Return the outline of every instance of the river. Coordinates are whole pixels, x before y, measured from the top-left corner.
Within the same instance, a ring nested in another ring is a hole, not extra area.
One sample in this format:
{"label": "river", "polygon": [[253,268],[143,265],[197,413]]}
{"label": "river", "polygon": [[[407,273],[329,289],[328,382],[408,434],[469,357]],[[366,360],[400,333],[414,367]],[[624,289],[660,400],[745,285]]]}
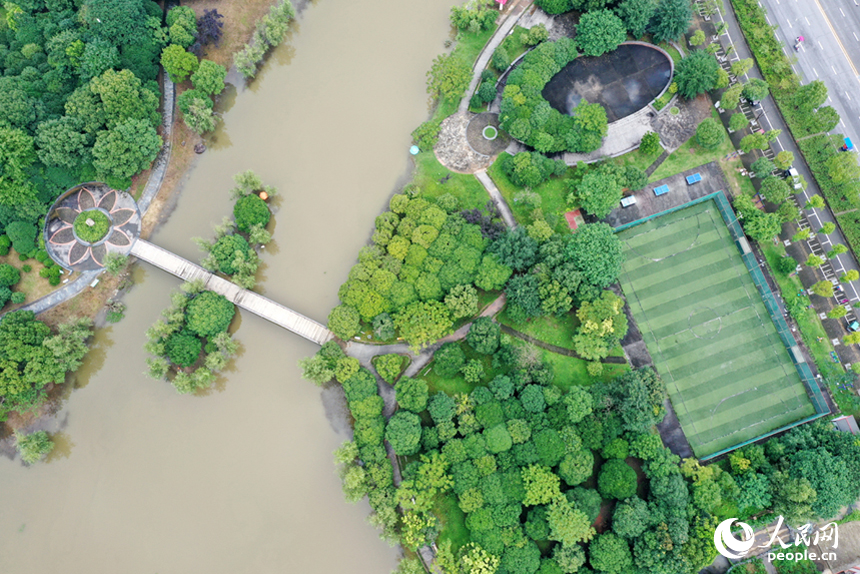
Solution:
{"label": "river", "polygon": [[[27,468],[17,460],[0,459],[0,573],[13,574],[121,572],[125,574],[314,573],[386,573],[396,565],[397,552],[381,542],[366,519],[370,507],[344,503],[330,453],[344,440],[341,423],[319,389],[301,380],[296,361],[314,352],[316,346],[245,312],[234,325],[244,351],[206,396],[178,396],[169,384],[145,377],[144,330],[158,318],[178,280],[140,263],[124,321],[98,332],[76,386],[52,422],[58,445],[47,461]],[[211,225],[232,209],[227,194],[234,173],[251,168],[281,191],[272,245],[265,250],[260,291],[321,322],[337,301],[337,291],[391,192],[404,181],[409,169],[409,132],[426,118],[425,73],[449,33],[447,15],[451,0],[353,2],[322,0],[306,8],[287,44],[278,48],[251,87],[228,99],[222,128],[185,183],[178,205],[151,241],[195,260],[200,256],[189,238],[210,235]]]}

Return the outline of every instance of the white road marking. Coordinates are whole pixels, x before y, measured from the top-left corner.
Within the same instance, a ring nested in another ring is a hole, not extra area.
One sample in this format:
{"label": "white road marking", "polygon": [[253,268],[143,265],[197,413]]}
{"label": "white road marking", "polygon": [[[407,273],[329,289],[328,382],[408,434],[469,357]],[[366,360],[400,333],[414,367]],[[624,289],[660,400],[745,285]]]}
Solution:
{"label": "white road marking", "polygon": [[831,64],[831,67],[835,75],[835,73],[837,73],[835,68],[836,67]]}
{"label": "white road marking", "polygon": [[806,21],[807,25],[811,25],[807,17],[804,17],[804,18]]}
{"label": "white road marking", "polygon": [[849,93],[846,91],[845,93],[847,98],[850,100],[851,100]]}
{"label": "white road marking", "polygon": [[823,51],[824,48],[823,45],[820,40],[818,42],[820,47]]}
{"label": "white road marking", "polygon": [[855,40],[860,41],[860,38],[858,38],[857,34],[853,32],[852,32],[855,38]]}
{"label": "white road marking", "polygon": [[793,28],[793,26],[792,26],[790,21],[786,22],[788,23],[789,28]]}
{"label": "white road marking", "polygon": [[845,15],[841,8],[841,6],[839,9],[841,14],[842,14],[843,17],[845,17]]}
{"label": "white road marking", "polygon": [[814,73],[815,73],[816,77],[818,77],[818,75],[817,71],[814,67],[812,68]]}

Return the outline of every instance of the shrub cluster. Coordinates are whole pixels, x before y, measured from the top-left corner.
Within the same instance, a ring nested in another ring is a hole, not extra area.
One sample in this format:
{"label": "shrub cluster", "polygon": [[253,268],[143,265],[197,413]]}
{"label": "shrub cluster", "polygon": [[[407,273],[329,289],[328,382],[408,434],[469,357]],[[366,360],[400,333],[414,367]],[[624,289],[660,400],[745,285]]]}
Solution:
{"label": "shrub cluster", "polygon": [[148,342],[143,346],[152,357],[148,358],[149,374],[154,379],[169,379],[179,393],[186,394],[207,388],[214,382],[217,373],[225,367],[228,361],[237,352],[238,347],[227,330],[235,313],[235,306],[223,296],[204,289],[202,282],[190,282],[182,285],[181,290],[171,293],[171,306],[162,312],[163,318],[156,321],[146,332]]}
{"label": "shrub cluster", "polygon": [[577,106],[571,116],[564,115],[550,106],[541,92],[548,81],[578,55],[574,42],[566,37],[553,42],[544,42],[527,54],[520,65],[510,73],[503,94],[500,112],[501,127],[512,136],[543,153],[564,151],[577,152],[590,152],[599,148],[607,131],[607,119],[605,111],[599,104],[590,104],[584,101]]}
{"label": "shrub cluster", "polygon": [[282,2],[271,7],[269,13],[265,15],[257,22],[257,26],[251,41],[234,55],[234,64],[242,75],[247,79],[253,78],[256,74],[258,66],[265,56],[268,50],[280,44],[287,34],[290,21],[295,18],[295,10],[290,0],[283,0]]}
{"label": "shrub cluster", "polygon": [[340,338],[347,339],[359,332],[362,323],[369,324],[384,314],[390,315],[400,336],[417,346],[434,341],[445,334],[452,324],[452,316],[462,316],[462,310],[470,307],[469,301],[475,298],[465,287],[473,285],[481,290],[499,290],[510,275],[510,269],[485,251],[489,241],[482,233],[481,225],[467,222],[463,215],[456,214],[457,202],[443,197],[435,204],[423,198],[412,198],[405,194],[396,194],[390,201],[390,210],[377,217],[372,245],[362,248],[359,254],[359,263],[351,269],[348,280],[339,290],[341,305],[333,310],[329,318],[328,327]]}

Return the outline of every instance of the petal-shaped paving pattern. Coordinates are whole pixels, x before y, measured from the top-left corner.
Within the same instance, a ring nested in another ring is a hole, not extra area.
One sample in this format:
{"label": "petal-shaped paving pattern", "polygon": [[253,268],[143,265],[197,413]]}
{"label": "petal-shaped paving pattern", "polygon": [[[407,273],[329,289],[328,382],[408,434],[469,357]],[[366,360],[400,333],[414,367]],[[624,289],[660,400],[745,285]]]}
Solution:
{"label": "petal-shaped paving pattern", "polygon": [[71,243],[77,240],[73,232],[72,227],[67,226],[61,228],[57,231],[50,237],[49,241],[54,244],[63,245]]}
{"label": "petal-shaped paving pattern", "polygon": [[117,193],[115,190],[111,190],[111,191],[101,198],[98,203],[98,207],[105,210],[109,212],[114,206],[117,200]]}
{"label": "petal-shaped paving pattern", "polygon": [[114,226],[117,227],[121,226],[128,222],[136,213],[133,209],[116,209],[115,211],[111,212],[110,216]]}
{"label": "petal-shaped paving pattern", "polygon": [[118,229],[114,229],[106,242],[110,244],[119,247],[125,247],[131,245],[131,240],[123,231]]}
{"label": "petal-shaped paving pattern", "polygon": [[91,247],[91,254],[93,259],[98,265],[103,266],[104,258],[108,250],[106,244],[102,243]]}
{"label": "petal-shaped paving pattern", "polygon": [[82,188],[79,192],[78,197],[79,210],[84,211],[89,210],[95,208],[96,204],[95,199],[90,191],[86,188]]}
{"label": "petal-shaped paving pattern", "polygon": [[[108,253],[128,254],[135,239],[139,236],[141,221],[141,214],[133,197],[125,192],[115,190],[102,183],[95,182],[73,187],[59,197],[47,215],[45,226],[46,248],[52,259],[65,268],[76,271],[99,271],[103,269],[104,260]],[[106,214],[111,222],[106,237],[92,245],[78,238],[74,233],[74,221],[81,212],[96,209]]]}
{"label": "petal-shaped paving pattern", "polygon": [[74,243],[69,252],[69,258],[68,263],[73,266],[82,263],[85,258],[90,255],[90,246],[80,243]]}
{"label": "petal-shaped paving pattern", "polygon": [[69,224],[73,224],[75,219],[80,212],[70,207],[58,207],[55,211],[56,217],[65,222]]}

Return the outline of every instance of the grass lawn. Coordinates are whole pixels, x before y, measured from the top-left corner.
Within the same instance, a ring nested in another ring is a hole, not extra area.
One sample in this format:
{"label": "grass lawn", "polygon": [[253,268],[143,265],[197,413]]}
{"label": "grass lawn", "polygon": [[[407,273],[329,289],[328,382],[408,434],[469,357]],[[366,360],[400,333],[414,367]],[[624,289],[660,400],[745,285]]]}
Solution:
{"label": "grass lawn", "polygon": [[697,456],[704,457],[815,414],[814,409],[798,372],[777,333],[775,326],[714,202],[706,201],[619,232],[626,254],[621,283],[654,362],[663,379],[684,432]]}
{"label": "grass lawn", "polygon": [[[24,261],[20,261],[18,253],[11,248],[6,256],[0,256],[0,263],[6,263],[18,269],[21,277],[19,283],[10,287],[13,292],[21,292],[25,294],[26,298],[24,303],[20,305],[8,303],[4,310],[6,311],[13,310],[21,306],[32,302],[50,293],[59,288],[62,284],[58,286],[51,286],[46,278],[40,277],[39,273],[45,266],[35,259],[31,258]],[[63,270],[63,275],[61,275],[61,281],[72,276],[67,271]],[[30,267],[30,271],[26,273],[23,269],[25,265]]]}
{"label": "grass lawn", "polygon": [[659,44],[659,47],[668,52],[672,58],[674,63],[676,64],[683,58],[679,51],[675,47],[668,44],[664,42],[664,43]]}
{"label": "grass lawn", "polygon": [[[483,208],[490,199],[486,191],[480,183],[472,174],[459,174],[452,172],[439,163],[432,151],[419,153],[415,158],[416,169],[412,180],[421,190],[421,195],[428,199],[434,199],[439,196],[450,193],[458,198],[462,209]],[[451,177],[443,183],[439,183],[447,176]]]}
{"label": "grass lawn", "polygon": [[461,547],[469,543],[471,539],[470,532],[465,524],[465,515],[459,506],[457,496],[451,492],[439,498],[436,504],[436,513],[440,518],[442,522],[437,544],[449,539],[452,544],[452,551],[456,554]]}
{"label": "grass lawn", "polygon": [[[568,205],[566,200],[568,193],[568,182],[576,177],[576,169],[570,167],[563,176],[554,177],[531,190],[541,197],[541,209],[547,222],[558,232],[567,233],[569,229],[563,214],[571,209]],[[518,223],[527,224],[532,222],[531,212],[532,208],[524,204],[515,202],[515,195],[524,189],[515,185],[507,176],[501,168],[500,159],[498,158],[487,171],[505,199]]]}
{"label": "grass lawn", "polygon": [[618,157],[609,159],[608,161],[623,167],[632,166],[644,171],[660,156],[663,151],[660,147],[657,152],[650,155],[646,155],[637,150],[632,151]]}
{"label": "grass lawn", "polygon": [[[445,378],[436,373],[434,369],[434,364],[432,361],[416,376],[424,379],[431,394],[439,391],[443,391],[450,395],[458,393],[468,393],[472,391],[476,385],[471,383],[466,382],[462,375],[458,374],[450,378]],[[484,375],[481,382],[486,383],[493,379],[498,373],[492,366],[492,356],[482,355],[477,353],[464,341],[460,341],[459,343],[465,355],[466,362],[476,359],[482,362],[484,366]]]}
{"label": "grass lawn", "polygon": [[[723,126],[724,139],[719,147],[713,150],[708,150],[698,145],[695,135],[669,156],[651,176],[648,182],[653,182],[711,162],[719,160],[735,150]],[[722,125],[716,110],[712,110],[712,116]]]}
{"label": "grass lawn", "polygon": [[572,339],[576,329],[580,323],[574,312],[570,312],[561,317],[549,316],[536,317],[520,323],[513,322],[508,316],[505,309],[498,317],[499,322],[549,344],[573,350]]}
{"label": "grass lawn", "polygon": [[554,385],[567,392],[573,385],[588,386],[597,382],[606,382],[610,381],[619,375],[629,370],[629,366],[625,364],[604,364],[604,369],[602,374],[596,377],[589,375],[587,371],[587,361],[578,358],[557,354],[541,348],[520,339],[512,337],[513,344],[523,352],[531,355],[552,366],[554,375]]}
{"label": "grass lawn", "polygon": [[517,25],[514,27],[512,32],[508,34],[502,42],[500,46],[504,48],[507,52],[511,62],[512,62],[527,50],[530,47],[522,41],[522,35],[528,33],[527,29]]}

